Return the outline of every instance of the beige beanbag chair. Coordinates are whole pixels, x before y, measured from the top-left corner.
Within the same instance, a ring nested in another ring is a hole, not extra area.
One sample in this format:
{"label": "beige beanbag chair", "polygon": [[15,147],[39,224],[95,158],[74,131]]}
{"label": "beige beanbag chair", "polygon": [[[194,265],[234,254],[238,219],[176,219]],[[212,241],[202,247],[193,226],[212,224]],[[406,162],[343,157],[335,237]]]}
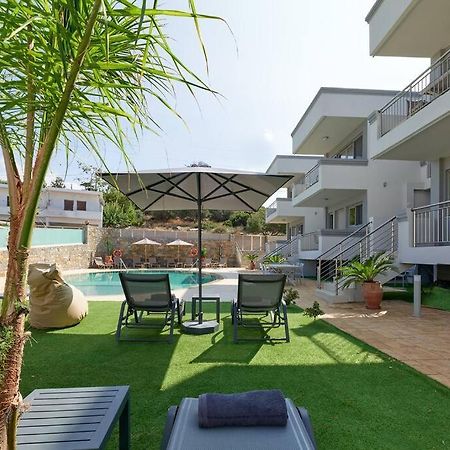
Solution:
{"label": "beige beanbag chair", "polygon": [[78,324],[88,314],[88,303],[82,292],[64,282],[59,271],[55,265],[43,264],[31,264],[29,268],[28,277],[28,282],[30,289],[30,308],[29,321],[32,327],[40,329],[51,328],[62,328]]}

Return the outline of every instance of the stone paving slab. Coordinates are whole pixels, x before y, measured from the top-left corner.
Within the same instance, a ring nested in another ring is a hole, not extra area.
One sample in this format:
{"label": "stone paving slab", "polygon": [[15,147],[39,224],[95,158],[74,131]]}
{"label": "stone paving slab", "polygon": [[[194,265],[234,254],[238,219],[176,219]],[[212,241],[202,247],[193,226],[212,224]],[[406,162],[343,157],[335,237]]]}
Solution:
{"label": "stone paving slab", "polygon": [[297,285],[300,295],[300,300],[296,302],[302,308],[311,306],[315,300],[319,301],[321,308],[325,313],[321,318],[359,339],[397,359],[450,388],[450,349],[449,345],[450,331],[450,312],[423,307],[421,317],[417,318],[412,315],[412,304],[402,301],[383,301],[381,311],[368,311],[362,303],[336,304],[329,304],[315,295],[315,282],[311,280],[304,280],[301,284]]}

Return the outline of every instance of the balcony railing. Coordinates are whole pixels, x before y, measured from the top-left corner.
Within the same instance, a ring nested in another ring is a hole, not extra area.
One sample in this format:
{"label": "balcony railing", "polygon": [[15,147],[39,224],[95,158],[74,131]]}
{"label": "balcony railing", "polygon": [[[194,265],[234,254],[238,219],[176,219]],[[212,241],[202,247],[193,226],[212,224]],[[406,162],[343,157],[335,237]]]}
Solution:
{"label": "balcony railing", "polygon": [[384,108],[380,110],[380,136],[384,135],[415,114],[431,103],[450,89],[450,51],[448,51],[438,60],[427,69],[401,92],[388,103]]}
{"label": "balcony railing", "polygon": [[302,251],[314,251],[319,249],[319,233],[317,232],[311,232],[313,233],[308,233],[301,236],[300,239],[300,246]]}
{"label": "balcony railing", "polygon": [[294,186],[294,196],[298,195],[308,189],[312,186],[319,182],[319,169],[320,163],[315,165],[311,170],[301,177],[299,183]]}
{"label": "balcony railing", "polygon": [[413,247],[430,246],[450,245],[450,201],[446,201],[444,202],[438,203],[412,209],[413,215]]}
{"label": "balcony railing", "polygon": [[276,213],[277,209],[277,202],[276,200],[268,207],[267,207],[265,211],[266,215],[266,219],[268,218],[275,213]]}

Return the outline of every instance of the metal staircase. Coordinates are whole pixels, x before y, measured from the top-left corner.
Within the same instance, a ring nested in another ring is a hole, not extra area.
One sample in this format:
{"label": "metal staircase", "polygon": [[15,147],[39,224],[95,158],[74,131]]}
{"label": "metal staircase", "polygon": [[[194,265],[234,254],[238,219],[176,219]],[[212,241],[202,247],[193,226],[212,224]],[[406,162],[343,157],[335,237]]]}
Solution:
{"label": "metal staircase", "polygon": [[273,250],[267,253],[260,258],[261,261],[264,261],[266,258],[276,254],[280,254],[287,259],[294,257],[298,257],[298,242],[300,235],[297,235],[289,240],[278,246]]}
{"label": "metal staircase", "polygon": [[[374,229],[373,229],[371,221],[360,228],[323,254],[318,258],[317,279],[317,285],[318,289],[326,294],[336,296],[342,295],[345,299],[347,293],[351,293],[352,289],[343,289],[345,278],[341,276],[341,269],[352,261],[362,261],[375,254],[382,252],[392,257],[395,263],[397,260],[398,238],[398,224],[397,217],[393,217]],[[397,265],[397,271],[392,270],[380,276],[378,280],[383,284],[391,280],[409,268],[409,266]]]}

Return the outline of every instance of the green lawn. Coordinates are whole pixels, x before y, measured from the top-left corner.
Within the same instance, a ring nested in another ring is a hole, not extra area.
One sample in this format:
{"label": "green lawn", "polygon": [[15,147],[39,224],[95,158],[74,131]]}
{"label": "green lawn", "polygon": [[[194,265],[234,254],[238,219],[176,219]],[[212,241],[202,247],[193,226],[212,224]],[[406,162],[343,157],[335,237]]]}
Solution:
{"label": "green lawn", "polygon": [[[430,287],[422,287],[422,305],[442,310],[450,311],[450,289],[446,289],[438,286]],[[413,287],[409,285],[404,288],[405,289],[400,288],[397,290],[384,292],[383,299],[386,300],[403,300],[413,303]]]}
{"label": "green lawn", "polygon": [[[223,330],[214,335],[197,336],[177,335],[173,346],[166,343],[115,343],[113,336],[120,303],[108,302],[91,302],[89,315],[79,326],[61,331],[33,332],[33,339],[27,344],[22,381],[22,393],[26,395],[36,388],[108,385],[131,385],[132,449],[158,449],[161,439],[167,408],[187,396],[196,396],[204,392],[232,392],[258,389],[279,388],[298,405],[306,406],[311,414],[319,449],[437,449],[450,448],[448,425],[450,421],[450,390],[322,321],[314,322],[304,317],[296,307],[290,307],[291,344],[244,343],[236,345],[231,342],[231,323],[228,315],[224,313]],[[117,430],[107,449],[117,449]]]}

